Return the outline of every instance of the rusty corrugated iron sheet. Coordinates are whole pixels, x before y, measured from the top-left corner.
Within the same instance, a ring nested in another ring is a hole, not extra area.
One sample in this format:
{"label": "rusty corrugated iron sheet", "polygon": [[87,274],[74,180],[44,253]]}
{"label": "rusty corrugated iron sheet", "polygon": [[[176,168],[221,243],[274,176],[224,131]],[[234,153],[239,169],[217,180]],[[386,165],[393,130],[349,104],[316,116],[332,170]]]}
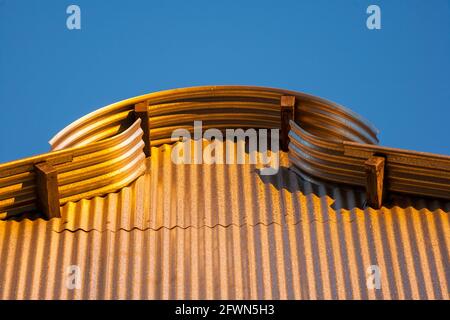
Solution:
{"label": "rusty corrugated iron sheet", "polygon": [[[450,203],[438,200],[395,196],[390,203],[379,210],[364,208],[365,194],[361,190],[311,182],[302,179],[288,167],[287,154],[281,153],[281,171],[275,176],[260,176],[254,165],[174,165],[170,160],[171,145],[153,148],[146,174],[117,193],[66,204],[63,208],[63,219],[43,220],[0,221],[0,299],[283,299],[449,299],[450,277],[450,228],[449,221]],[[66,268],[71,265],[79,265],[83,282],[80,289],[68,290]],[[381,271],[381,290],[369,290],[366,285],[367,269],[371,265],[378,265]]]}

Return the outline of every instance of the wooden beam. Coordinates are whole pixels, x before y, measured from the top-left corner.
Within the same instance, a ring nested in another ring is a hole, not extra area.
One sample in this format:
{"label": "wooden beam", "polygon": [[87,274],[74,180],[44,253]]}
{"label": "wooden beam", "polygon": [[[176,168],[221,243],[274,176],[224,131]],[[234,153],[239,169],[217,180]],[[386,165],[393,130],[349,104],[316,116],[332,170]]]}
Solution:
{"label": "wooden beam", "polygon": [[373,208],[378,209],[382,206],[383,198],[384,180],[385,162],[385,158],[380,156],[372,156],[367,160],[365,161],[366,181],[366,191],[368,204]]}
{"label": "wooden beam", "polygon": [[295,104],[295,96],[282,96],[280,101],[281,109],[281,131],[280,135],[281,149],[283,151],[288,152],[289,138],[290,125],[289,122],[290,120],[294,120]]}
{"label": "wooden beam", "polygon": [[147,158],[151,156],[151,148],[150,127],[149,123],[150,121],[150,117],[148,109],[148,101],[145,101],[135,104],[134,110],[136,119],[141,119],[141,128],[143,132],[143,140],[145,144],[144,148],[144,152]]}
{"label": "wooden beam", "polygon": [[44,215],[48,219],[57,218],[61,217],[60,210],[58,183],[57,170],[53,166],[46,162],[35,164],[36,183],[37,191],[37,200],[38,208]]}

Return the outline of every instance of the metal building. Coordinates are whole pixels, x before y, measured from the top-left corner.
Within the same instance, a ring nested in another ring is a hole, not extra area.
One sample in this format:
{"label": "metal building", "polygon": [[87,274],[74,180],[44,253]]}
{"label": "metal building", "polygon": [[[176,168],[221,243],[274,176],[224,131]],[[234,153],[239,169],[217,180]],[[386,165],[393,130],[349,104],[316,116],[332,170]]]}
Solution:
{"label": "metal building", "polygon": [[[377,129],[348,109],[328,101],[298,92],[260,87],[212,86],[163,91],[129,99],[98,110],[76,121],[64,129],[51,140],[52,152],[0,165],[0,299],[449,299],[450,275],[449,261],[450,251],[450,157],[378,146]],[[175,164],[170,157],[178,143],[171,140],[174,129],[184,128],[192,132],[195,120],[203,121],[203,129],[280,129],[281,151],[273,150],[280,158],[278,174],[262,176],[259,164]],[[73,283],[73,269],[78,279]]]}

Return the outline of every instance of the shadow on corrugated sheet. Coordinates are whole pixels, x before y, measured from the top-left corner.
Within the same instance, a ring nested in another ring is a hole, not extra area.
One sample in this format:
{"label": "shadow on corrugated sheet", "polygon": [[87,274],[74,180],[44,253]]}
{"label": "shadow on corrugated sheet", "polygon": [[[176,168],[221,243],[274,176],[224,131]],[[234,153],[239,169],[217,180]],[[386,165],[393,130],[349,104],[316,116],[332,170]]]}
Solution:
{"label": "shadow on corrugated sheet", "polygon": [[[174,165],[170,160],[171,146],[166,145],[152,150],[148,173],[118,193],[68,204],[62,208],[63,218],[49,221],[31,220],[0,222],[0,298],[7,299],[273,299],[449,299],[450,249],[449,202],[396,196],[387,207],[377,210],[363,207],[365,196],[360,190],[307,182],[290,170],[286,154],[281,154],[281,172],[274,177],[261,177],[254,165]],[[67,290],[67,267],[78,264],[81,271],[81,289]],[[376,264],[381,270],[381,289],[367,289],[368,268]]]}

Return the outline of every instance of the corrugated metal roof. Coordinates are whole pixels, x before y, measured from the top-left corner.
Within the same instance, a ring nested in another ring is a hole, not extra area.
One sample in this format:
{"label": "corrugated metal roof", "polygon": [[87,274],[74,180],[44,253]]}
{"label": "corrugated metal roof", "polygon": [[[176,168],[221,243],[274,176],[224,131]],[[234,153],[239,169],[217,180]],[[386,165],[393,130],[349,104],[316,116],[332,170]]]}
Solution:
{"label": "corrugated metal roof", "polygon": [[[132,98],[107,106],[81,118],[65,128],[51,140],[53,152],[0,165],[0,219],[22,214],[37,209],[46,217],[60,217],[60,206],[66,202],[106,195],[119,190],[144,174],[145,157],[150,156],[150,148],[172,142],[173,130],[183,128],[193,132],[195,120],[203,121],[202,130],[212,128],[225,129],[250,128],[281,129],[282,150],[287,150],[288,132],[290,137],[289,150],[292,169],[297,168],[311,176],[337,183],[344,183],[357,187],[366,186],[371,207],[379,208],[387,191],[428,196],[450,200],[450,157],[405,150],[374,146],[378,141],[375,128],[353,112],[335,103],[303,93],[271,88],[243,86],[204,86],[163,91]],[[378,163],[378,168],[373,167],[373,163]],[[39,169],[43,165],[46,170]]]}
{"label": "corrugated metal roof", "polygon": [[142,139],[141,121],[137,120],[123,132],[107,139],[93,143],[83,148],[69,148],[7,163],[0,165],[0,218],[7,218],[29,212],[37,209],[42,210],[38,205],[39,191],[39,184],[36,178],[36,165],[44,163],[50,164],[57,174],[55,189],[58,189],[58,199],[56,199],[56,208],[68,202],[103,195],[117,191],[126,186],[143,174],[145,170],[145,155],[143,151],[144,143]]}
{"label": "corrugated metal roof", "polygon": [[[378,210],[363,207],[365,196],[363,190],[308,182],[289,169],[287,154],[281,153],[281,168],[278,175],[264,177],[251,165],[174,165],[169,159],[172,146],[153,147],[146,174],[118,193],[67,204],[62,209],[62,219],[45,220],[0,221],[0,299],[123,299],[127,298],[218,299],[391,299],[449,299],[450,275],[450,231],[449,222],[450,202],[397,196],[387,205]],[[82,280],[81,290],[68,290],[66,268],[71,265],[80,265]],[[368,290],[366,269],[371,265],[378,265],[381,271],[381,290]]]}

